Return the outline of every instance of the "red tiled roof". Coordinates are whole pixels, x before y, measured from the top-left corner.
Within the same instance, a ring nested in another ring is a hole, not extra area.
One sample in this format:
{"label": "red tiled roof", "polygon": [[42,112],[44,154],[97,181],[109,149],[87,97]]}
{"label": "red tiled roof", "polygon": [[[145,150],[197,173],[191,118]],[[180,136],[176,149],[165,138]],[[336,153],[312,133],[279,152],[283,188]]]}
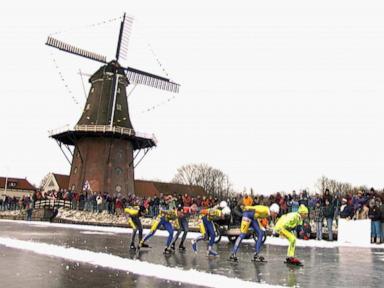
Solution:
{"label": "red tiled roof", "polygon": [[153,183],[153,182],[141,180],[135,180],[134,183],[135,195],[142,197],[144,196],[147,197],[152,197],[156,195],[159,195],[159,192]]}
{"label": "red tiled roof", "polygon": [[[201,186],[192,186],[180,184],[172,183],[159,182],[155,181],[139,180],[135,180],[134,183],[135,195],[142,197],[152,197],[156,195],[159,196],[161,192],[163,195],[172,194],[180,194],[184,195],[186,193],[191,196],[195,196],[199,195],[202,196],[206,196],[207,194]],[[65,175],[53,173],[54,176],[60,188],[67,189],[69,188],[69,175]]]}
{"label": "red tiled roof", "polygon": [[[36,190],[36,187],[31,184],[26,178],[18,178],[8,177],[7,180],[7,189],[24,190]],[[6,177],[0,177],[0,187],[3,188],[5,187],[6,179]],[[17,185],[13,186],[12,185],[14,184],[11,183],[15,183]]]}
{"label": "red tiled roof", "polygon": [[65,175],[61,174],[52,173],[55,178],[57,183],[59,187],[59,189],[69,189],[69,181],[70,177],[69,175]]}
{"label": "red tiled roof", "polygon": [[161,192],[163,195],[172,194],[183,194],[181,195],[187,194],[191,196],[196,196],[198,195],[203,196],[207,194],[201,186],[192,186],[180,184],[151,181],[141,180],[135,180],[135,194],[139,196],[153,197],[155,195],[160,195]]}

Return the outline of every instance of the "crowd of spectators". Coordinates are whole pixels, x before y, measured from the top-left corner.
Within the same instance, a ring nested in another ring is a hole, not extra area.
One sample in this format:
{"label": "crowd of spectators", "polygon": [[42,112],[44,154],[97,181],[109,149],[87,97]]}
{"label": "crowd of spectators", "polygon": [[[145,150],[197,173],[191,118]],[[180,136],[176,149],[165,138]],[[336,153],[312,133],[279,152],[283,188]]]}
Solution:
{"label": "crowd of spectators", "polygon": [[384,243],[384,192],[378,192],[372,188],[368,190],[359,190],[355,193],[344,193],[336,192],[332,193],[326,188],[323,194],[318,193],[311,195],[305,190],[298,193],[276,193],[268,196],[240,194],[226,199],[221,199],[211,196],[199,196],[193,197],[187,194],[172,194],[141,198],[134,195],[124,197],[119,194],[111,195],[107,193],[80,193],[63,190],[44,193],[37,191],[31,196],[25,196],[19,199],[6,196],[0,199],[0,210],[32,209],[37,200],[63,200],[69,202],[72,209],[83,210],[96,213],[107,211],[107,213],[121,215],[125,207],[137,205],[143,205],[148,211],[148,217],[156,217],[161,209],[166,209],[180,207],[191,207],[192,212],[211,207],[217,204],[222,200],[226,200],[232,212],[230,221],[234,225],[240,225],[243,205],[265,205],[270,206],[273,202],[279,205],[281,215],[290,212],[296,212],[302,203],[310,210],[308,225],[301,230],[304,238],[308,238],[311,232],[311,226],[316,234],[316,239],[323,240],[323,229],[327,230],[326,239],[334,240],[334,232],[337,228],[339,218],[352,219],[371,219],[371,242]]}

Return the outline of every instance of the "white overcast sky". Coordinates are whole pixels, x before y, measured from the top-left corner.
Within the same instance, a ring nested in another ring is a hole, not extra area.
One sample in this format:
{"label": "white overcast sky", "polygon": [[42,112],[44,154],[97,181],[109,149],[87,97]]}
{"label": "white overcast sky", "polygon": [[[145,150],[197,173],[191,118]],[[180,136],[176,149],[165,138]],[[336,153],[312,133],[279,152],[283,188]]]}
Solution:
{"label": "white overcast sky", "polygon": [[78,69],[92,74],[100,65],[59,51],[44,45],[48,34],[59,32],[55,37],[113,58],[117,39],[118,22],[95,26],[91,25],[118,17],[125,12],[135,17],[127,64],[152,72],[161,73],[157,58],[173,80],[181,84],[181,93],[168,103],[148,112],[144,112],[148,107],[155,106],[174,95],[162,91],[138,86],[129,97],[131,119],[135,129],[140,132],[154,133],[159,141],[158,146],[147,155],[136,170],[136,178],[170,181],[180,166],[191,163],[206,163],[225,172],[237,190],[253,187],[256,192],[265,193],[305,188],[313,189],[313,184],[323,175],[337,180],[380,188],[384,187],[384,116],[382,112],[384,91],[384,22],[382,1],[166,1],[15,1],[2,2],[0,12],[1,101],[0,119],[1,127],[0,174],[27,178],[36,185],[49,172],[68,174],[70,167],[53,139],[48,138],[48,131],[68,124],[74,127],[81,114],[85,99]]}

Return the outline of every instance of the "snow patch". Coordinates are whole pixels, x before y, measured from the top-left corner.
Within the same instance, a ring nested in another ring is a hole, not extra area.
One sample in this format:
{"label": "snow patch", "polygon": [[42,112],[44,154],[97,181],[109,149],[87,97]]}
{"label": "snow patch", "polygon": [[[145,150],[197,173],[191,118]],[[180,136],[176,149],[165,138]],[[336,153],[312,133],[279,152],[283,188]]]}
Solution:
{"label": "snow patch", "polygon": [[270,285],[247,281],[236,278],[230,278],[226,276],[198,271],[193,269],[187,270],[160,265],[142,261],[128,259],[104,253],[100,253],[74,248],[68,248],[56,245],[0,237],[0,245],[12,248],[30,251],[39,254],[57,257],[77,262],[89,263],[93,265],[105,267],[133,273],[150,277],[154,277],[164,279],[171,281],[180,282],[203,286],[220,288],[225,287],[282,287],[280,286]]}

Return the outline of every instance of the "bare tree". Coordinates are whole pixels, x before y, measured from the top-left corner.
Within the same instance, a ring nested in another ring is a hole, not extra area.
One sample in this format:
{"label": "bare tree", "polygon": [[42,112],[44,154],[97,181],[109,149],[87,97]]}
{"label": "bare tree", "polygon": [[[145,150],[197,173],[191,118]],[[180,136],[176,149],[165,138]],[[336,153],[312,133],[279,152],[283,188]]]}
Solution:
{"label": "bare tree", "polygon": [[43,189],[43,188],[49,179],[50,177],[50,173],[48,174],[41,180],[39,188],[42,189]]}
{"label": "bare tree", "polygon": [[200,186],[210,195],[221,198],[228,197],[231,193],[231,184],[227,176],[221,170],[213,168],[206,164],[189,164],[181,167],[177,169],[177,173],[172,180],[172,182],[181,184],[192,185],[196,185]]}
{"label": "bare tree", "polygon": [[327,188],[328,182],[328,178],[324,176],[322,176],[322,177],[318,179],[316,185],[319,190],[320,194],[324,193],[325,191],[328,187]]}

